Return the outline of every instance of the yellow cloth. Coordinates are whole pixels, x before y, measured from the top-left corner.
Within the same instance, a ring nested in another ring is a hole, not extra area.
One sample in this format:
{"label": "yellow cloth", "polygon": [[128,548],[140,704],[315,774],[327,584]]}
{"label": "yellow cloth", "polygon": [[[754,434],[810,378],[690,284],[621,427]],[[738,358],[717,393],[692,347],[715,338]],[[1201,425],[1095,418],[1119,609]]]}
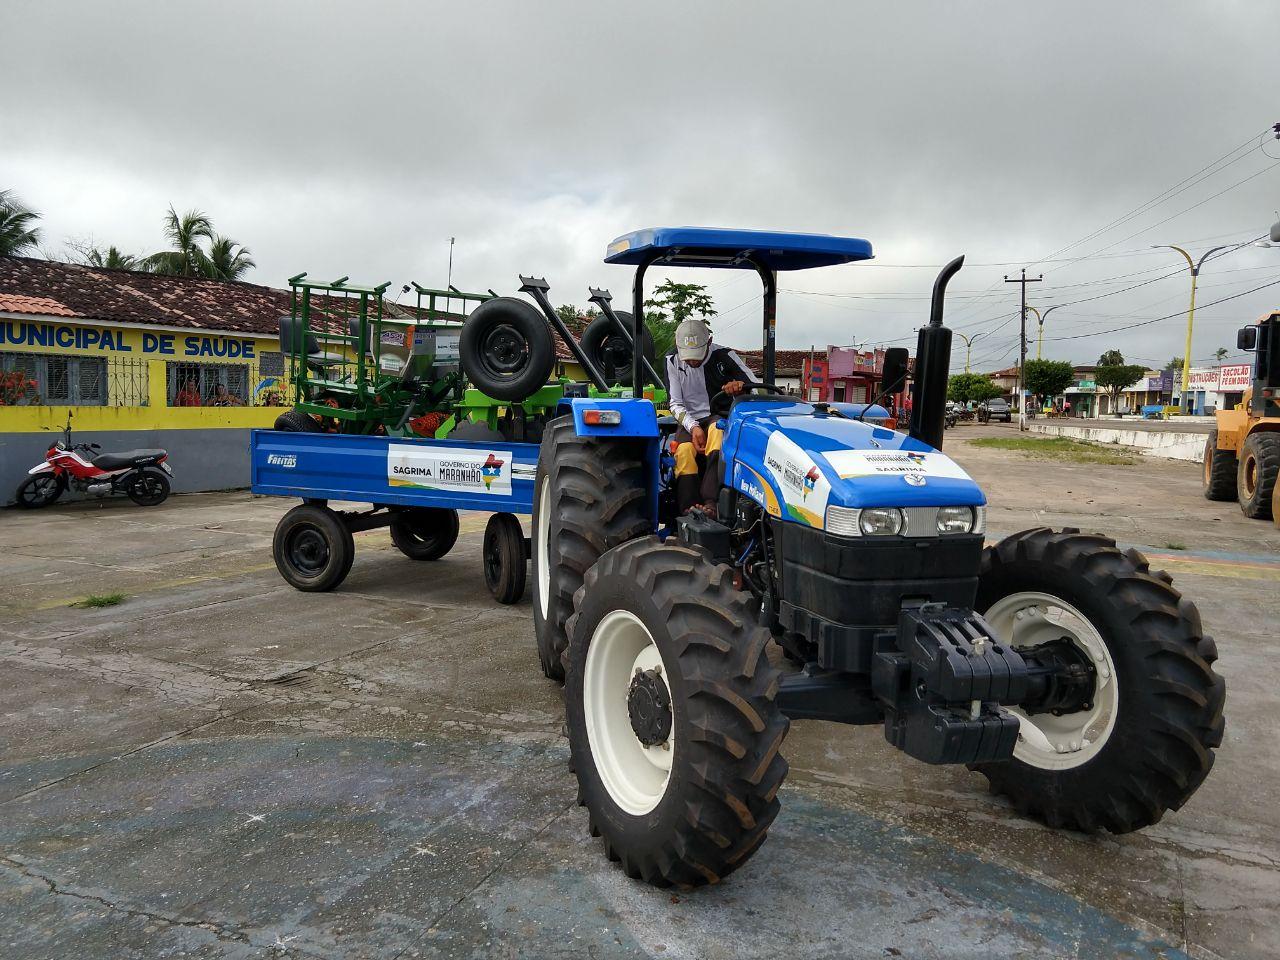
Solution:
{"label": "yellow cloth", "polygon": [[[675,476],[681,476],[698,475],[697,454],[694,444],[690,441],[678,444],[675,455]],[[718,421],[713,421],[706,429],[707,437],[704,453],[708,456],[722,449],[723,433],[718,425]]]}

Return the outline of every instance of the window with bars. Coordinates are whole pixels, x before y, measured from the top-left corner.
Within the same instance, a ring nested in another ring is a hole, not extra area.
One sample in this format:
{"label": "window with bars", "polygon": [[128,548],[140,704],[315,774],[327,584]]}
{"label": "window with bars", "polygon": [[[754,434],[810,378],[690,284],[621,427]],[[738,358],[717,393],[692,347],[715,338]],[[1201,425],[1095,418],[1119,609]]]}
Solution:
{"label": "window with bars", "polygon": [[18,405],[100,406],[108,404],[108,367],[106,358],[29,353],[0,352],[0,373],[6,386],[0,403]]}
{"label": "window with bars", "polygon": [[249,364],[224,364],[167,362],[166,367],[166,384],[167,402],[169,406],[243,406],[249,404]]}

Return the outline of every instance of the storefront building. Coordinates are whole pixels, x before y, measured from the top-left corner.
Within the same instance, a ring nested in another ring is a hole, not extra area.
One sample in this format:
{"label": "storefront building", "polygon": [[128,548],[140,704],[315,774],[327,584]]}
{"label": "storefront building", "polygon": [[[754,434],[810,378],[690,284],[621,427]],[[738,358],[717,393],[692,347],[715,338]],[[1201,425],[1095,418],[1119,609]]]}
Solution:
{"label": "storefront building", "polygon": [[104,450],[161,447],[169,450],[176,491],[240,488],[248,484],[248,430],[271,426],[288,396],[285,360],[278,343],[278,317],[289,312],[289,292],[254,285],[116,271],[21,258],[0,258],[0,503],[8,501],[28,469],[42,460],[50,441],[71,420],[74,440],[101,444]]}

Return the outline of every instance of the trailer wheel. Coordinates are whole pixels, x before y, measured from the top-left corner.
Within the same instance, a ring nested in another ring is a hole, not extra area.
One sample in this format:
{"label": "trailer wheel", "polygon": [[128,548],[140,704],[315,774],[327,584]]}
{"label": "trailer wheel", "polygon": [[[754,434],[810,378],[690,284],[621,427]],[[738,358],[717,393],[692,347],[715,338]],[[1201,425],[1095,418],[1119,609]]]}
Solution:
{"label": "trailer wheel", "polygon": [[484,394],[499,400],[516,401],[525,399],[547,383],[555,364],[555,349],[551,332],[538,310],[526,301],[511,297],[500,297],[482,302],[467,318],[460,334],[459,351],[461,366],[473,385]]}
{"label": "trailer wheel", "polygon": [[[627,339],[617,331],[611,319],[602,314],[588,325],[581,338],[580,345],[587,356],[611,383],[631,385],[633,350]],[[641,332],[641,344],[642,354],[656,370],[655,349],[651,333],[645,325]],[[626,311],[616,311],[616,315],[623,324],[631,326],[633,314]]]}
{"label": "trailer wheel", "polygon": [[278,431],[289,432],[320,433],[325,431],[315,418],[294,408],[284,412],[278,416],[274,424],[274,429]]}
{"label": "trailer wheel", "polygon": [[273,555],[278,569],[284,579],[296,589],[307,592],[320,592],[332,590],[346,578],[352,566],[355,551],[353,536],[339,515],[328,507],[304,503],[289,510],[277,525],[273,540]]}
{"label": "trailer wheel", "polygon": [[1212,639],[1203,634],[1198,610],[1171,586],[1168,574],[1150,571],[1146,559],[1135,550],[1121,552],[1109,538],[1039,528],[1015,534],[984,551],[976,607],[984,613],[996,636],[1017,649],[1066,640],[1087,657],[1096,671],[1091,699],[1075,712],[1050,711],[1030,715],[1012,707],[1021,727],[1012,760],[972,766],[987,777],[993,792],[1007,795],[1019,811],[1057,828],[1124,833],[1158,822],[1166,810],[1180,808],[1208,775],[1223,736],[1225,683],[1211,668],[1218,655]]}
{"label": "trailer wheel", "polygon": [[1243,445],[1237,471],[1237,494],[1239,505],[1246,516],[1253,519],[1270,519],[1272,515],[1271,504],[1273,491],[1280,471],[1280,433],[1266,432],[1255,432],[1247,437]]}
{"label": "trailer wheel", "polygon": [[510,513],[495,513],[489,518],[483,540],[482,554],[485,583],[493,596],[499,603],[511,605],[519,602],[524,597],[528,559],[525,539],[518,519]]}
{"label": "trailer wheel", "polygon": [[1237,474],[1238,466],[1237,457],[1234,451],[1217,449],[1217,430],[1210,433],[1205,445],[1203,473],[1203,490],[1205,498],[1211,501],[1228,501],[1235,500],[1237,495]]}
{"label": "trailer wheel", "polygon": [[705,550],[646,537],[609,550],[587,573],[569,623],[565,696],[571,755],[592,835],[602,837],[606,853],[631,877],[659,886],[694,886],[717,882],[742,865],[760,847],[779,809],[777,794],[788,768],[779,751],[790,724],[774,703],[780,674],[768,661],[769,631],[759,623],[759,601],[734,587],[731,567],[713,562]]}
{"label": "trailer wheel", "polygon": [[535,481],[532,554],[535,635],[541,668],[547,678],[562,682],[565,676],[562,658],[567,642],[566,623],[573,609],[573,598],[587,571],[605,551],[619,544],[653,532],[647,509],[646,471],[642,459],[644,441],[612,440],[577,436],[572,416],[559,418],[548,424],[540,450]]}
{"label": "trailer wheel", "polygon": [[446,555],[455,544],[459,531],[459,518],[456,510],[443,508],[414,508],[397,512],[389,526],[392,543],[408,558],[419,561],[434,561]]}

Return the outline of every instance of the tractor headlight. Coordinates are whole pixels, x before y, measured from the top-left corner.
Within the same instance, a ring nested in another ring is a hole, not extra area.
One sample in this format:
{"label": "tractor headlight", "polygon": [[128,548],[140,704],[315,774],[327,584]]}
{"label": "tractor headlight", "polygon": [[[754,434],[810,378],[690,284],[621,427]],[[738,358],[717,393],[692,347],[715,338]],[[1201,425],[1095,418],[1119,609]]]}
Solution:
{"label": "tractor headlight", "polygon": [[862,534],[869,536],[891,536],[900,534],[904,525],[904,518],[901,510],[894,508],[863,508],[859,514],[859,528]]}
{"label": "tractor headlight", "polygon": [[936,525],[938,533],[942,535],[951,534],[961,534],[973,532],[976,524],[976,512],[972,506],[946,506],[938,508]]}

